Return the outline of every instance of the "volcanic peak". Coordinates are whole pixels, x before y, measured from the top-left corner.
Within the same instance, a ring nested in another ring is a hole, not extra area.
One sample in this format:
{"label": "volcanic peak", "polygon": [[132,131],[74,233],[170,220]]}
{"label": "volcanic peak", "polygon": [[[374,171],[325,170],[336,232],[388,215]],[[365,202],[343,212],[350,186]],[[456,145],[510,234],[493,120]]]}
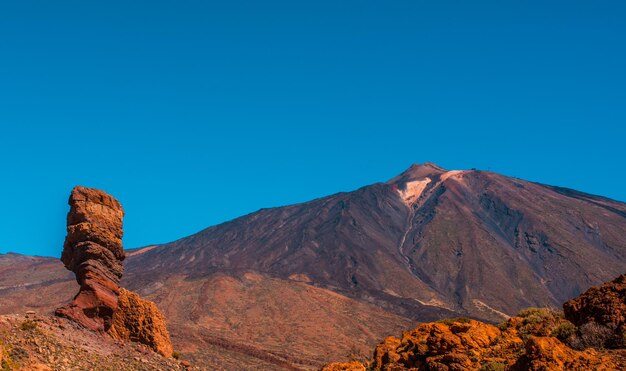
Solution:
{"label": "volcanic peak", "polygon": [[423,164],[413,164],[405,171],[387,182],[387,184],[394,186],[404,203],[409,206],[414,205],[423,193],[428,189],[432,189],[448,179],[453,177],[459,179],[467,171],[461,170],[453,170],[449,171],[431,162],[427,162]]}
{"label": "volcanic peak", "polygon": [[427,177],[431,178],[444,173],[448,171],[446,169],[442,168],[435,164],[430,162],[428,162],[421,164],[412,164],[409,168],[399,175],[388,181],[388,184],[392,184],[405,183],[410,181],[422,179]]}

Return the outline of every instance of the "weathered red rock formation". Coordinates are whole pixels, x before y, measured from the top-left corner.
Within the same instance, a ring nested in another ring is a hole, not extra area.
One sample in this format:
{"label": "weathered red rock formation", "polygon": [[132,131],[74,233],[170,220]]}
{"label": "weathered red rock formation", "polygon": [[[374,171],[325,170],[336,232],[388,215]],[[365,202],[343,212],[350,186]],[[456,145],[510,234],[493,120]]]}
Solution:
{"label": "weathered red rock formation", "polygon": [[578,351],[570,348],[554,337],[538,337],[532,336],[526,343],[525,348],[525,352],[511,368],[511,371],[533,371],[556,370],[603,370],[607,371],[621,369],[625,365],[611,358],[611,354],[604,355],[593,349],[588,349],[584,351]]}
{"label": "weathered red rock formation", "polygon": [[590,322],[594,322],[608,327],[622,334],[626,333],[626,274],[618,277],[613,281],[605,283],[598,287],[592,287],[578,297],[568,301],[563,305],[564,313],[566,318],[577,326],[581,326]]}
{"label": "weathered red rock formation", "polygon": [[[412,331],[405,332],[401,338],[389,336],[375,348],[373,359],[364,363],[356,362],[331,363],[324,367],[323,371],[346,371],[370,369],[385,371],[414,370],[506,370],[514,371],[575,370],[626,370],[626,351],[623,340],[626,323],[626,274],[610,282],[590,289],[580,296],[564,304],[565,315],[547,309],[529,308],[496,327],[479,321],[460,318],[422,324]],[[585,328],[590,322],[616,332],[608,335]],[[617,349],[605,350],[607,344]],[[589,337],[594,338],[592,342],[588,342]]]}
{"label": "weathered red rock formation", "polygon": [[168,331],[167,331],[165,318],[158,309],[155,303],[144,299],[134,292],[121,288],[118,303],[118,309],[114,313],[112,323],[108,333],[114,338],[120,340],[128,340],[146,344],[159,353],[167,357],[172,355],[173,350]]}
{"label": "weathered red rock formation", "polygon": [[111,320],[118,304],[119,282],[123,272],[122,262],[125,256],[122,245],[123,228],[122,223],[124,212],[121,205],[116,199],[102,191],[83,187],[74,187],[69,200],[70,210],[67,217],[67,234],[61,259],[67,269],[75,273],[81,289],[70,304],[56,310],[56,314],[73,320],[94,331],[107,331],[111,325]]}
{"label": "weathered red rock formation", "polygon": [[339,363],[331,363],[324,367],[323,371],[347,371],[371,369],[385,371],[416,370],[509,370],[513,371],[544,370],[610,370],[621,369],[625,364],[611,355],[591,349],[580,351],[572,349],[554,337],[533,335],[532,331],[554,330],[556,323],[534,323],[536,318],[513,317],[504,325],[499,327],[472,320],[447,323],[426,323],[409,332],[404,333],[401,339],[392,336],[387,338],[375,348],[373,361],[364,364],[359,362]]}
{"label": "weathered red rock formation", "polygon": [[69,200],[70,209],[67,219],[67,234],[61,259],[67,268],[75,273],[81,288],[70,304],[56,310],[56,314],[70,319],[93,331],[105,332],[119,340],[128,340],[143,343],[164,356],[172,356],[172,346],[164,317],[153,302],[143,299],[136,293],[120,288],[119,284],[123,271],[122,262],[125,256],[122,244],[123,229],[122,227],[124,212],[121,205],[116,199],[102,191],[83,187],[74,187]]}

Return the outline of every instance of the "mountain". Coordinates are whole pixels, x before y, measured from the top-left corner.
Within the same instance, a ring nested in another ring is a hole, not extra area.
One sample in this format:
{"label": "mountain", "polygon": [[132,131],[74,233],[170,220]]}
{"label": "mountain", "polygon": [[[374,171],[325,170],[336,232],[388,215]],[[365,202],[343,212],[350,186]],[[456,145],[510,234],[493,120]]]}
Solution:
{"label": "mountain", "polygon": [[413,166],[392,180],[300,204],[263,210],[205,230],[186,238],[146,251],[128,264],[136,279],[167,274],[182,274],[199,278],[217,272],[237,272],[253,271],[284,279],[295,278],[361,300],[371,302],[407,317],[423,320],[438,318],[454,312],[495,321],[529,306],[556,306],[587,288],[622,273],[626,260],[626,204],[566,189],[538,184],[483,171],[446,171],[432,163]]}
{"label": "mountain", "polygon": [[[295,205],[264,209],[171,243],[129,251],[122,285],[156,302],[168,320],[174,346],[186,358],[214,369],[255,369],[313,368],[355,352],[368,352],[377,341],[414,323],[461,315],[496,323],[526,307],[556,307],[588,288],[623,273],[626,262],[626,204],[564,188],[548,186],[479,170],[449,171],[429,163],[414,166],[389,181]],[[0,313],[8,313],[35,308],[42,313],[69,299],[77,287],[58,260],[10,255],[0,257]]]}

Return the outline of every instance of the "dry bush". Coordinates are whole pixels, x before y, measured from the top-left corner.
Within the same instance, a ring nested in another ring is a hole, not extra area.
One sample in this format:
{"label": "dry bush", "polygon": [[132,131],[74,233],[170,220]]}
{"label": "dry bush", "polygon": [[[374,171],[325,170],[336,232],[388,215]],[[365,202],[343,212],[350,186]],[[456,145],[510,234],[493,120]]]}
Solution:
{"label": "dry bush", "polygon": [[576,336],[571,337],[568,342],[568,343],[572,348],[581,350],[586,348],[603,349],[610,346],[614,341],[615,337],[614,330],[606,326],[593,322],[589,322],[579,327]]}
{"label": "dry bush", "polygon": [[20,329],[24,331],[35,330],[33,329],[37,328],[37,322],[27,319],[20,324]]}

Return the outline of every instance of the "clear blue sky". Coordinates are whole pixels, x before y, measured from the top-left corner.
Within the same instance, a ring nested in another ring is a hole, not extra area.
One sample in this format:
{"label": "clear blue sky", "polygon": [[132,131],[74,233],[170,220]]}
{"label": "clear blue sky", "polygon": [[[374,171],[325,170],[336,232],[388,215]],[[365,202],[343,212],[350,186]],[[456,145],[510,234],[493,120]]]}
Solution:
{"label": "clear blue sky", "polygon": [[121,200],[127,212],[124,243],[127,248],[170,241],[257,209],[304,201],[391,178],[413,163],[431,161],[450,169],[479,168],[626,200],[626,1],[237,1],[17,1],[0,3],[0,251],[59,256],[65,234],[66,202],[71,188],[77,184],[105,189]]}

